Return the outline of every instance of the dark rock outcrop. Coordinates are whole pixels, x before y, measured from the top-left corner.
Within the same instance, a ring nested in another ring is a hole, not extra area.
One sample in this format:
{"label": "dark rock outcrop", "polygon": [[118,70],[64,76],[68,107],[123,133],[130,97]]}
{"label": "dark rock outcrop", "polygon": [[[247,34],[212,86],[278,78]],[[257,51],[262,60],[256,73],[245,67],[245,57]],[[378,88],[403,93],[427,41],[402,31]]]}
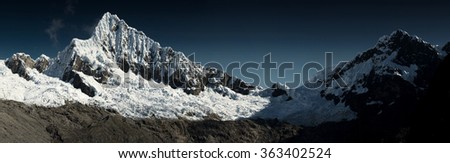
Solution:
{"label": "dark rock outcrop", "polygon": [[28,80],[29,80],[29,76],[27,70],[27,68],[33,69],[34,68],[38,70],[40,72],[44,71],[48,68],[49,62],[48,58],[44,55],[42,55],[38,58],[36,60],[32,59],[30,55],[23,53],[17,53],[15,54],[14,54],[9,58],[5,61],[6,66],[11,69],[11,71]]}
{"label": "dark rock outcrop", "polygon": [[41,73],[48,69],[50,62],[50,61],[49,57],[45,56],[46,55],[42,55],[35,60],[34,68],[38,70],[38,72],[42,72]]}
{"label": "dark rock outcrop", "polygon": [[272,94],[273,97],[284,96],[282,95],[287,96],[288,96],[288,95],[287,91],[283,89],[283,88],[280,84],[276,83],[278,84],[273,84],[271,88],[272,88],[273,91]]}
{"label": "dark rock outcrop", "polygon": [[80,89],[82,92],[91,97],[94,97],[96,94],[96,89],[86,83],[83,79],[76,71],[72,70],[64,74],[63,80],[71,83],[74,87],[75,88]]}
{"label": "dark rock outcrop", "polygon": [[256,87],[246,83],[242,80],[235,77],[233,77],[227,73],[217,69],[209,67],[210,68],[205,68],[204,71],[203,84],[208,87],[216,87],[221,85],[227,87],[236,92],[244,95],[248,95],[253,89],[254,91]]}
{"label": "dark rock outcrop", "polygon": [[18,54],[14,54],[11,58],[8,58],[5,62],[6,66],[11,69],[12,72],[17,74],[20,76],[25,78],[26,79],[30,78],[29,77],[26,69],[29,68],[33,68],[35,63],[33,59],[28,55],[23,53],[16,53]]}

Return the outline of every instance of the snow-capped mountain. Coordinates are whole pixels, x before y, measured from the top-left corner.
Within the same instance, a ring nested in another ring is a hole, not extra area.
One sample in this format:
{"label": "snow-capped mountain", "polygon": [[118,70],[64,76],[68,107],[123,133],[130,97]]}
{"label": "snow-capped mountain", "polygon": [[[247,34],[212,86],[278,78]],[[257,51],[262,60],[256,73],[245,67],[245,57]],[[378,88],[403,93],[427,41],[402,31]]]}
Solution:
{"label": "snow-capped mountain", "polygon": [[[424,41],[419,37],[410,35],[406,32],[402,30],[396,30],[391,35],[381,37],[374,47],[358,55],[346,65],[342,65],[334,70],[325,74],[325,71],[319,72],[315,78],[322,83],[322,87],[315,89],[309,89],[306,87],[301,87],[288,93],[292,100],[288,101],[272,99],[268,107],[255,115],[258,117],[274,117],[291,122],[311,126],[330,121],[340,121],[344,119],[349,120],[359,118],[377,117],[390,118],[386,123],[392,122],[392,119],[396,119],[400,122],[412,112],[427,88],[432,76],[445,55],[441,51],[438,46],[434,46]],[[346,86],[341,88],[336,81],[344,82]],[[450,45],[446,45],[441,49],[448,52]]]}
{"label": "snow-capped mountain", "polygon": [[[437,67],[443,58],[444,54],[440,54],[438,49],[434,46],[424,41],[418,37],[410,35],[406,32],[401,30],[396,30],[391,35],[381,37],[375,47],[368,50],[360,54],[345,66],[335,71],[328,74],[324,89],[321,93],[326,99],[334,101],[336,103],[343,103],[349,106],[361,116],[370,116],[382,114],[386,111],[392,111],[391,106],[400,106],[404,108],[418,101],[428,86],[431,78]],[[332,86],[332,79],[342,79],[347,85],[347,87]]]}
{"label": "snow-capped mountain", "polygon": [[[113,68],[118,68],[125,72],[130,72],[140,75],[146,80],[151,79],[157,82],[162,82],[170,85],[175,88],[184,87],[188,93],[199,94],[198,90],[202,90],[202,67],[189,60],[183,53],[175,51],[169,47],[161,47],[159,43],[149,38],[142,32],[128,26],[125,21],[120,19],[115,15],[106,13],[101,19],[95,29],[91,38],[86,40],[75,39],[62,51],[58,55],[45,73],[51,76],[58,77],[66,81],[70,81],[77,77],[76,72],[80,72],[89,76],[93,76],[98,83],[107,84],[118,84],[117,73],[113,72]],[[86,93],[92,96],[94,94]]]}
{"label": "snow-capped mountain", "polygon": [[255,88],[246,84],[242,81],[220,72],[213,72],[205,70],[202,66],[197,64],[190,60],[181,52],[176,51],[169,47],[161,47],[159,43],[146,36],[143,32],[129,26],[116,15],[105,13],[96,27],[91,38],[85,40],[75,39],[62,51],[58,55],[52,62],[45,74],[51,76],[60,78],[65,81],[75,83],[76,87],[81,88],[84,92],[90,96],[94,96],[96,92],[91,88],[83,81],[79,81],[80,78],[77,72],[94,77],[97,82],[102,84],[119,85],[122,79],[119,79],[120,75],[115,69],[119,69],[125,72],[130,72],[140,76],[146,80],[152,80],[156,82],[170,85],[173,88],[183,88],[186,93],[197,95],[206,88],[203,87],[212,84],[210,78],[214,76],[220,77],[219,81],[223,81],[221,85],[226,86],[237,92],[248,94],[250,89]]}

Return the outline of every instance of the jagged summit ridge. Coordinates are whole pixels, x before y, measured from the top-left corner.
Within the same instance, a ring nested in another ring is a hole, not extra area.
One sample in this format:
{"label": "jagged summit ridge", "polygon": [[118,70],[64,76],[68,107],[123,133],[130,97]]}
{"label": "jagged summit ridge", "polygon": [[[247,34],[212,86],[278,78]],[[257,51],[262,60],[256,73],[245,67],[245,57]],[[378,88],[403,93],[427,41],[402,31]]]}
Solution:
{"label": "jagged summit ridge", "polygon": [[429,43],[425,41],[421,38],[415,35],[412,35],[410,34],[406,31],[402,29],[398,29],[394,31],[389,35],[385,35],[379,38],[378,43],[377,41],[376,47],[383,47],[390,44],[397,42],[406,40],[415,41],[427,44]]}
{"label": "jagged summit ridge", "polygon": [[[97,24],[92,35],[92,38],[97,41],[100,42],[108,40],[111,38],[111,34],[118,32],[124,33],[125,31],[141,36],[141,38],[148,40],[154,41],[145,35],[145,33],[134,28],[129,26],[125,21],[121,19],[116,15],[109,13],[111,12],[106,12],[102,17]],[[158,47],[160,43],[155,42]]]}

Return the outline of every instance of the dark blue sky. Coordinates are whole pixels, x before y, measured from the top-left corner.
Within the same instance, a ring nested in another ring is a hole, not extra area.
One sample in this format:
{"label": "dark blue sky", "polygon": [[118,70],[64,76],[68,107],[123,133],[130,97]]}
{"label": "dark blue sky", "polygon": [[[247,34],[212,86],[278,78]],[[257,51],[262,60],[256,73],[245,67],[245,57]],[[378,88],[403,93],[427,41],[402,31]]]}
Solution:
{"label": "dark blue sky", "polygon": [[357,54],[373,46],[380,36],[388,34],[399,28],[419,36],[432,43],[441,45],[450,40],[450,3],[445,1],[428,0],[398,1],[380,0],[358,1],[350,0],[342,1],[324,0],[298,1],[280,0],[274,1],[264,0],[258,1],[218,0],[214,1],[200,0],[195,1],[153,0],[142,1],[124,0],[93,1],[89,0],[33,1],[7,0],[0,3],[0,58],[4,59],[16,52],[30,53],[34,58],[43,53],[53,57],[68,44],[72,38],[89,38],[90,32],[102,15],[108,11],[119,16],[131,26],[143,31],[150,37],[159,42],[164,46],[170,46],[179,51],[189,54],[195,52],[197,61],[204,63],[210,61],[216,61],[224,64],[234,61],[244,62],[249,61],[262,62],[262,56],[268,53],[272,53],[273,61],[281,62],[286,61],[295,63],[296,70],[300,69],[305,62],[311,61],[324,62],[324,52],[334,52],[336,60],[349,60]]}

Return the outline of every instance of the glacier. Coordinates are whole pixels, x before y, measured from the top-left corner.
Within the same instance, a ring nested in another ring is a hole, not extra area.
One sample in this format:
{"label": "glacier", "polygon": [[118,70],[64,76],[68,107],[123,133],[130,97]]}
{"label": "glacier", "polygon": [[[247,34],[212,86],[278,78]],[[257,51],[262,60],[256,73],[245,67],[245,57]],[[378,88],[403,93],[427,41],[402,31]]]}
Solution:
{"label": "glacier", "polygon": [[[141,77],[129,72],[130,80],[117,87],[111,87],[105,86],[95,81],[93,77],[80,73],[82,77],[95,87],[99,93],[93,97],[89,97],[80,90],[75,88],[69,83],[62,81],[58,78],[48,76],[39,72],[35,69],[27,69],[30,79],[29,81],[12,72],[5,64],[5,60],[0,60],[0,99],[19,101],[31,105],[35,105],[53,107],[64,105],[68,102],[78,102],[84,104],[98,106],[107,109],[113,109],[125,116],[141,118],[153,117],[176,118],[182,117],[193,120],[198,120],[211,114],[216,114],[224,120],[231,120],[249,117],[264,108],[269,103],[269,99],[253,95],[248,95],[234,94],[235,98],[217,93],[210,88],[207,89],[199,95],[191,95],[187,94],[181,89],[174,89],[166,85],[152,81],[145,84],[138,84]],[[112,70],[119,74],[126,74],[117,68]]]}

